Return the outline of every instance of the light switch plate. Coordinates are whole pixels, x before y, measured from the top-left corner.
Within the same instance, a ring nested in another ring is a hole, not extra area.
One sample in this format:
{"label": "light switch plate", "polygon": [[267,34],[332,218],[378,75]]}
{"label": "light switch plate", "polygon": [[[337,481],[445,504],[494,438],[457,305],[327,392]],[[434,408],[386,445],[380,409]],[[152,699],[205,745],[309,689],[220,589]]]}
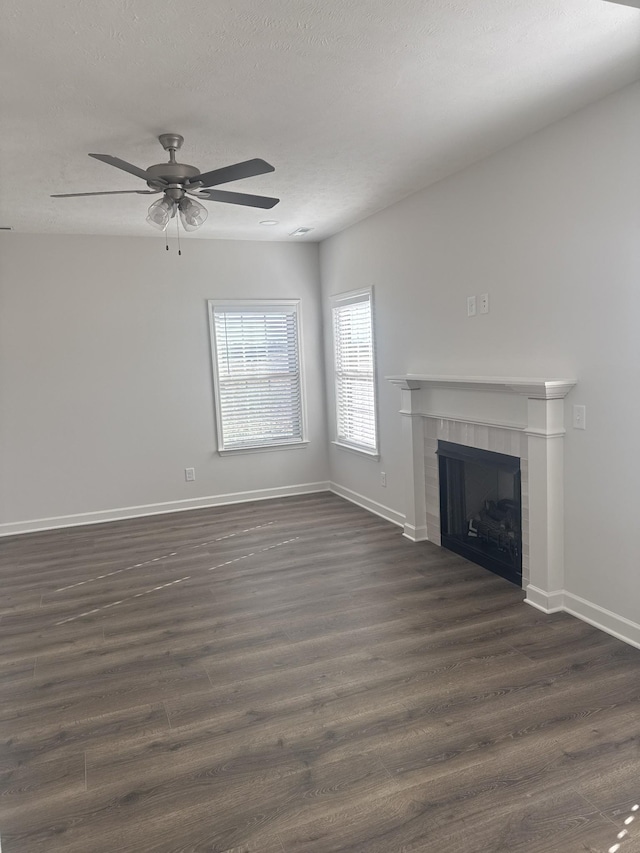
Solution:
{"label": "light switch plate", "polygon": [[476,305],[476,295],[472,296],[467,296],[467,313],[468,317],[475,316],[477,312]]}

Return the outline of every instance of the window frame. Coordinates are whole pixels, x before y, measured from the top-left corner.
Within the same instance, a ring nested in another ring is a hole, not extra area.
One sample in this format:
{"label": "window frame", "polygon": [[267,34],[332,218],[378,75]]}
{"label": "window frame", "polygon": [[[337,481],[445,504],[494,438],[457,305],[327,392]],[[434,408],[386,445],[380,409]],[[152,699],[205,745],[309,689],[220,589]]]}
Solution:
{"label": "window frame", "polygon": [[[211,299],[207,301],[210,338],[213,389],[214,393],[215,422],[218,454],[225,455],[294,449],[308,446],[306,406],[306,396],[300,299],[241,299],[235,300]],[[261,314],[286,312],[294,315],[297,344],[297,355],[300,404],[300,438],[283,441],[275,441],[267,444],[245,445],[231,447],[225,446],[224,433],[220,395],[220,380],[215,323],[215,313],[240,312]]]}
{"label": "window frame", "polygon": [[[354,290],[334,294],[330,298],[333,370],[334,422],[335,438],[332,443],[338,447],[347,450],[375,459],[380,459],[380,439],[378,413],[376,336],[375,329],[374,290],[372,285]],[[346,440],[340,437],[339,430],[338,370],[336,360],[336,318],[335,309],[350,303],[356,303],[365,301],[369,302],[370,315],[372,369],[373,422],[375,433],[375,447],[371,447]]]}

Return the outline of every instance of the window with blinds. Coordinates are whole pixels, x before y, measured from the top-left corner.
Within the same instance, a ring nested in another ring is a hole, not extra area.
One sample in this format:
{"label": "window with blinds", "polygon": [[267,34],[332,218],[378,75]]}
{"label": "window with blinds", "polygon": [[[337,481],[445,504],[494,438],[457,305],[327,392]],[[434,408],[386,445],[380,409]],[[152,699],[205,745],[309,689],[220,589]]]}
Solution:
{"label": "window with blinds", "polygon": [[232,304],[209,302],[219,451],[269,447],[299,443],[304,440],[304,426],[300,364],[298,302]]}
{"label": "window with blinds", "polygon": [[366,289],[332,297],[335,376],[335,389],[337,432],[337,443],[375,455],[378,451],[375,382],[374,343],[372,308],[372,289]]}

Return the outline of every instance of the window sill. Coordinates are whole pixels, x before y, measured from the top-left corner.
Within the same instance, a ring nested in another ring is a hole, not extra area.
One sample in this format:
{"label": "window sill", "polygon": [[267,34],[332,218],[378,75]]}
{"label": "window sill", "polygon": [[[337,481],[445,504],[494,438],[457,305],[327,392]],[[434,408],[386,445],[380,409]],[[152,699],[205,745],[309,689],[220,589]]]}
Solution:
{"label": "window sill", "polygon": [[310,444],[308,440],[291,443],[285,443],[262,446],[219,449],[217,451],[220,456],[231,456],[241,454],[266,452],[270,452],[284,450],[292,450],[306,448]]}
{"label": "window sill", "polygon": [[379,460],[381,456],[377,450],[374,451],[356,447],[335,440],[331,443],[340,449],[349,451],[372,459]]}

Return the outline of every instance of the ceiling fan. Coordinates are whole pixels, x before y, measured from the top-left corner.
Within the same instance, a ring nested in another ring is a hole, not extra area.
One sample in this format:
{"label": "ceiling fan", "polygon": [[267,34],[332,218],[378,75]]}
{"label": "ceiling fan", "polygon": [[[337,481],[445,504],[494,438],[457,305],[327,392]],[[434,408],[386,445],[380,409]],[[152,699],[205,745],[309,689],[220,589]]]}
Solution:
{"label": "ceiling fan", "polygon": [[160,230],[165,230],[170,220],[178,214],[185,230],[194,231],[206,221],[208,210],[197,199],[268,209],[276,205],[280,199],[269,197],[212,189],[218,185],[274,171],[274,167],[262,159],[253,159],[203,173],[193,166],[176,162],[176,153],[185,141],[181,135],[173,133],[163,133],[158,138],[165,151],[169,152],[169,161],[142,169],[112,155],[90,153],[89,156],[136,176],[147,182],[148,189],[54,194],[52,198],[63,198],[120,194],[163,194],[161,198],[152,203],[148,210],[147,223]]}

